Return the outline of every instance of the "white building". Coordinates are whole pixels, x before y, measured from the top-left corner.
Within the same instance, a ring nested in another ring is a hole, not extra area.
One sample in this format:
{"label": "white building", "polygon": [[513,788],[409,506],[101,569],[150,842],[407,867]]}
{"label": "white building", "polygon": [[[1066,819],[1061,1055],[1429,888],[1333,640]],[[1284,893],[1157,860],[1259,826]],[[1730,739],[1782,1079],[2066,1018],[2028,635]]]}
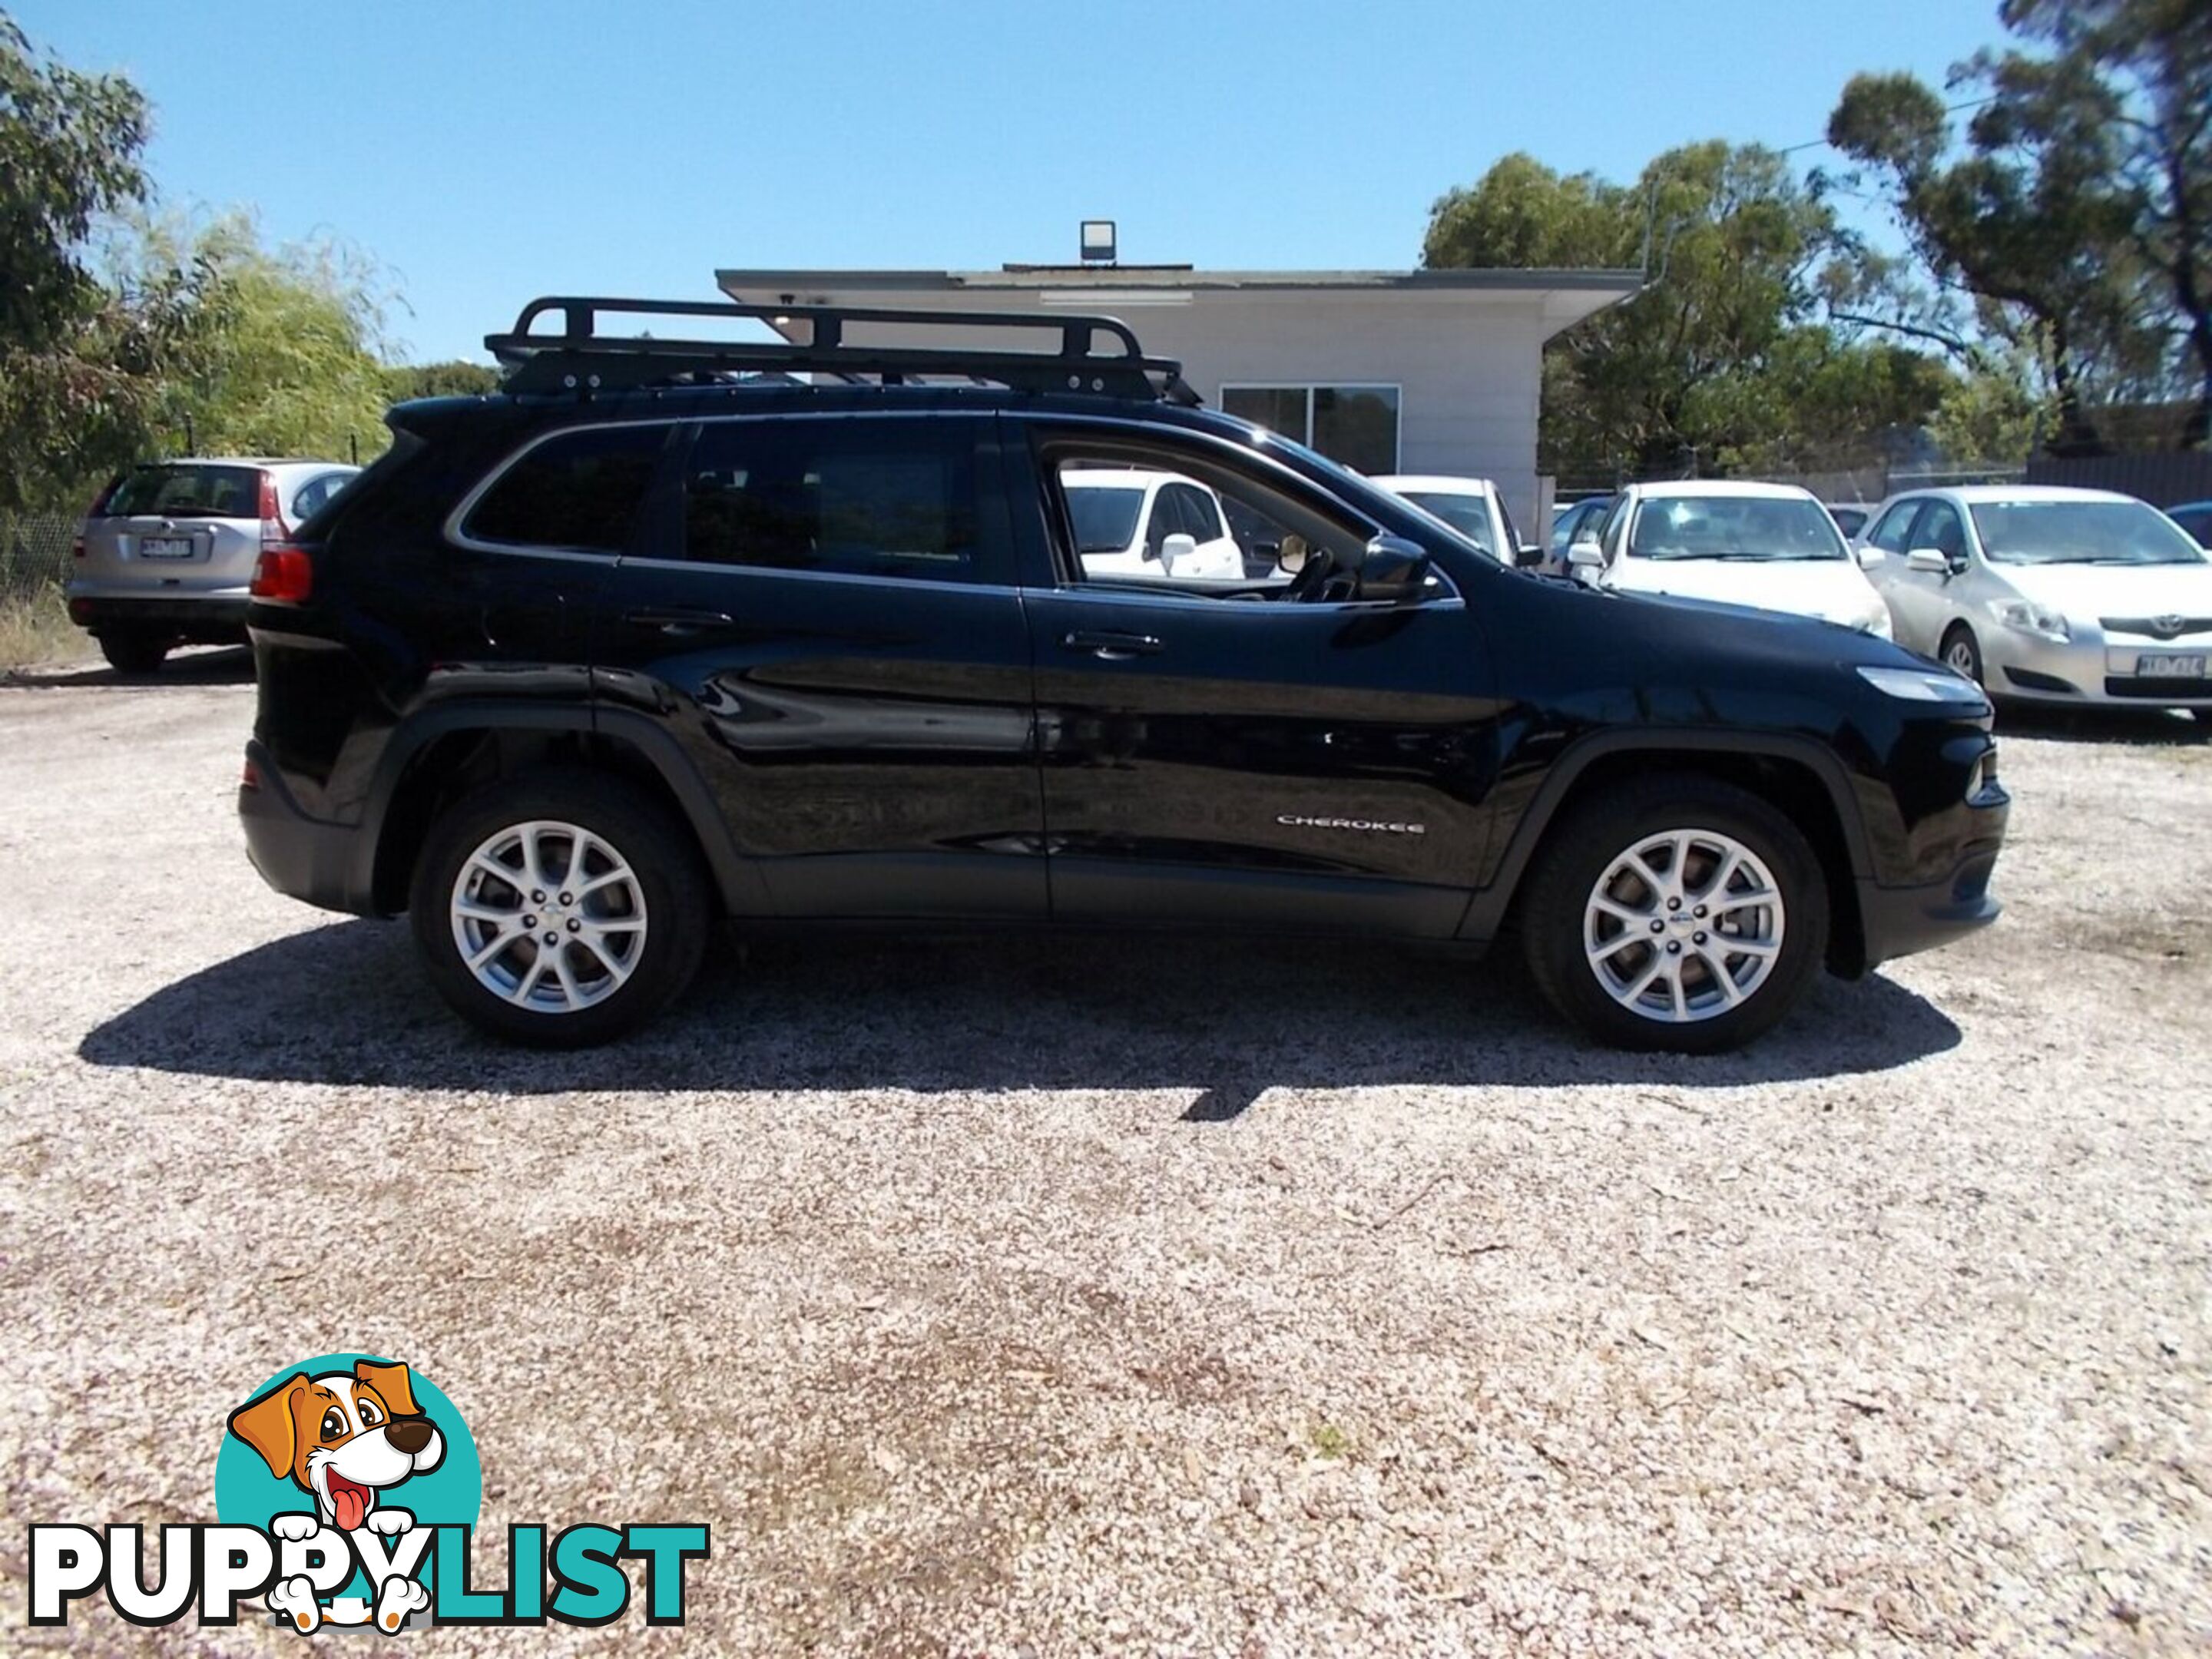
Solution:
{"label": "white building", "polygon": [[1010,266],[994,271],[720,270],[717,284],[736,302],[768,306],[816,304],[1000,311],[1083,311],[1118,317],[1133,330],[1147,354],[1181,359],[1188,382],[1210,404],[1296,437],[1363,471],[1462,474],[1496,479],[1517,520],[1531,532],[1541,520],[1535,461],[1542,344],[1556,333],[1637,290],[1638,274],[1622,270],[1201,271],[1183,266]]}

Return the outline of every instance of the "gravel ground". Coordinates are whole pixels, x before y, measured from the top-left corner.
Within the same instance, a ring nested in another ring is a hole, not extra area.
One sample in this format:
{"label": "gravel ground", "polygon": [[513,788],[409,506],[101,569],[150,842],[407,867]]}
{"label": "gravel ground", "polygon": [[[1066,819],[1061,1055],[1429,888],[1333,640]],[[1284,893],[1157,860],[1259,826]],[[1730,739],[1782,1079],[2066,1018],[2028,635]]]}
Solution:
{"label": "gravel ground", "polygon": [[[243,860],[230,793],[252,698],[234,654],[185,659],[161,685],[126,688],[88,668],[0,688],[0,843],[12,946],[0,960],[0,1286],[4,1647],[206,1651],[201,1632],[137,1632],[99,1607],[63,1630],[25,1630],[21,1529],[33,1519],[204,1520],[224,1417],[263,1376],[309,1353],[361,1347],[409,1358],[464,1409],[486,1462],[486,1573],[501,1572],[507,1522],[710,1520],[686,1630],[428,1632],[422,1650],[929,1653],[2199,1653],[2212,1644],[2212,749],[2189,724],[2008,737],[2003,766],[2017,798],[1998,928],[1854,987],[1826,981],[1787,1028],[1747,1054],[1699,1062],[1592,1052],[1543,1016],[1512,969],[1396,951],[1135,940],[778,943],[716,968],[674,1018],[623,1049],[558,1059],[502,1051],[464,1032],[418,982],[402,927],[322,916],[268,894]],[[250,1623],[222,1638],[228,1651],[295,1651]]]}

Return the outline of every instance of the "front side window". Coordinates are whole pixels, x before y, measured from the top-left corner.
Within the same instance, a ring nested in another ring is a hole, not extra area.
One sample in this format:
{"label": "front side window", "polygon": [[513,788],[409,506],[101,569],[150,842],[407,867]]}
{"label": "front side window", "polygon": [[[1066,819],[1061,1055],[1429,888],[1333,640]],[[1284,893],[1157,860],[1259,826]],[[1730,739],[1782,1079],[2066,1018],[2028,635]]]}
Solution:
{"label": "front side window", "polygon": [[[1303,491],[1264,482],[1209,458],[1132,443],[1091,448],[1074,439],[1047,444],[1044,463],[1062,539],[1073,556],[1071,576],[1081,584],[1156,586],[1198,597],[1237,592],[1280,595],[1297,570],[1318,552],[1346,571],[1353,568],[1370,531],[1308,499]],[[1150,526],[1139,526],[1131,502],[1151,496]]]}
{"label": "front side window", "polygon": [[535,446],[510,465],[469,514],[462,530],[473,540],[504,544],[619,554],[629,546],[648,488],[670,434],[670,425],[661,423],[585,428],[555,436]]}
{"label": "front side window", "polygon": [[1632,556],[1656,561],[1711,560],[1761,562],[1843,559],[1849,556],[1842,536],[1824,507],[1814,500],[1717,495],[1660,496],[1645,501],[1638,514],[1628,545]]}
{"label": "front side window", "polygon": [[2137,501],[1975,501],[1971,509],[1985,556],[1994,562],[2010,564],[2092,564],[2134,565],[2202,564],[2205,554],[2164,515]]}
{"label": "front side window", "polygon": [[1913,546],[1930,548],[1953,560],[1965,557],[1966,547],[1963,524],[1956,509],[1945,501],[1929,501],[1912,530]]}
{"label": "front side window", "polygon": [[702,425],[684,470],[684,557],[696,562],[928,580],[973,580],[979,542],[974,434],[970,422],[862,419],[710,422]]}
{"label": "front side window", "polygon": [[1224,386],[1221,404],[1224,412],[1261,425],[1364,475],[1389,474],[1397,469],[1401,400],[1397,386],[1380,385],[1316,386]]}

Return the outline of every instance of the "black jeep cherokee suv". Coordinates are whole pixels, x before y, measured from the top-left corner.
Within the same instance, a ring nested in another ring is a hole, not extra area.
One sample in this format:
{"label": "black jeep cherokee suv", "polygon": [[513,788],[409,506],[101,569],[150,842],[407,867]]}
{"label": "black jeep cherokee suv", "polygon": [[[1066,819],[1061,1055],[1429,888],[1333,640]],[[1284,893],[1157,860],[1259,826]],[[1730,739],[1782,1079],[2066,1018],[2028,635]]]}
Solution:
{"label": "black jeep cherokee suv", "polygon": [[[259,567],[250,614],[260,696],[240,802],[252,861],[277,890],[343,912],[409,915],[434,984],[462,1014],[505,1037],[553,1045],[605,1040],[664,1008],[692,979],[712,923],[1048,924],[1231,927],[1486,943],[1516,923],[1531,975],[1557,1009],[1609,1043],[1700,1051],[1730,1048],[1773,1024],[1822,966],[1850,976],[1992,921],[1988,887],[2007,813],[1982,693],[1938,665],[1846,629],[1726,606],[1609,593],[1502,566],[1428,516],[1297,445],[1194,404],[1177,373],[1110,319],[799,310],[778,319],[803,345],[617,338],[598,331],[602,312],[762,316],[747,307],[562,299],[537,301],[491,347],[514,366],[502,394],[401,404],[389,453]],[[854,343],[851,325],[909,343],[934,325],[1046,331],[1041,349],[983,351]]]}

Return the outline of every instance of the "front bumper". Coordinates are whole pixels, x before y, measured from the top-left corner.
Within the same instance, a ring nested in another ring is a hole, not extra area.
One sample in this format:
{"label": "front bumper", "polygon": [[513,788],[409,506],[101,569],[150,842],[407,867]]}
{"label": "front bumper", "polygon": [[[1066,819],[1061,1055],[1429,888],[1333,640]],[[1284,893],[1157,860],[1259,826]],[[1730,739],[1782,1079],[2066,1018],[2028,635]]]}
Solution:
{"label": "front bumper", "polygon": [[124,593],[88,590],[73,583],[66,594],[70,619],[94,635],[118,629],[167,633],[183,642],[216,644],[240,643],[246,641],[248,596],[244,590],[213,592],[204,595]]}
{"label": "front bumper", "polygon": [[250,861],[274,890],[323,908],[361,915],[374,914],[368,865],[372,849],[361,827],[325,822],[308,817],[290,797],[264,746],[254,740],[246,746],[247,775],[256,781],[240,785],[238,804]]}
{"label": "front bumper", "polygon": [[2072,706],[2212,708],[2212,680],[2141,676],[2136,668],[2144,654],[2212,654],[2212,635],[2191,635],[2167,641],[2102,634],[2061,642],[2002,628],[1990,628],[1984,638],[1986,690],[1997,698],[2052,707]]}
{"label": "front bumper", "polygon": [[1884,962],[1946,945],[1996,921],[2002,907],[1988,891],[1999,849],[1997,839],[1971,846],[1952,874],[1943,881],[1905,887],[1888,887],[1863,878],[1856,884],[1863,948],[1863,971],[1869,971]]}

